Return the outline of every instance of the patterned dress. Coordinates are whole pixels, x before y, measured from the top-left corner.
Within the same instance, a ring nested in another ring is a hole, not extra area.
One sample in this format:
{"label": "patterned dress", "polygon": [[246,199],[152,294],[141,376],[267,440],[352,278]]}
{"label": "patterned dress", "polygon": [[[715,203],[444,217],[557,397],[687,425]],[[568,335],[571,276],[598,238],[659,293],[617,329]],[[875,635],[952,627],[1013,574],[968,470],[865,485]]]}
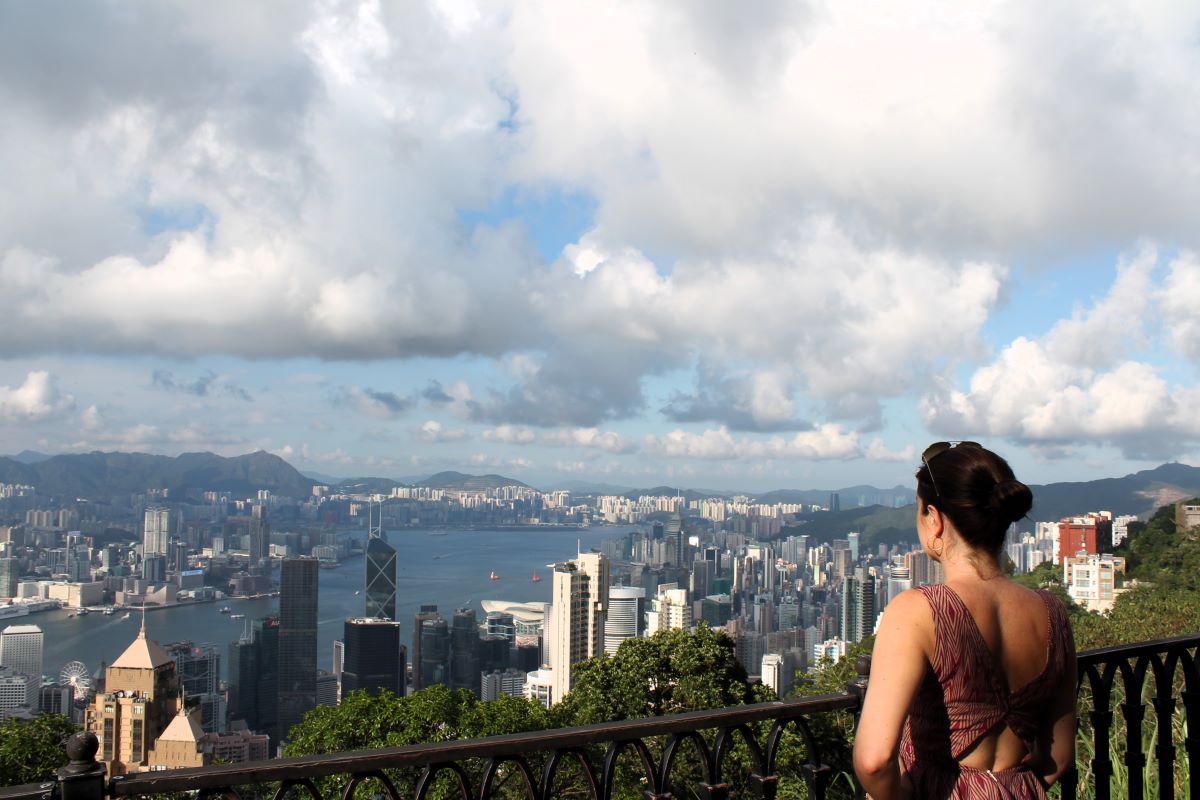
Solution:
{"label": "patterned dress", "polygon": [[[1036,762],[1048,720],[1072,648],[1070,626],[1061,603],[1050,592],[1038,591],[1046,604],[1048,619],[1045,668],[1036,678],[1013,693],[1009,691],[1002,671],[961,597],[947,585],[920,587],[932,610],[935,627],[935,650],[931,667],[913,699],[904,727],[900,751],[901,762],[913,780],[915,797],[937,799],[1045,798],[1045,787],[1031,765]],[[1000,771],[974,769],[960,765],[957,760],[984,736],[1004,723],[1024,742],[1030,754],[1021,765]]]}

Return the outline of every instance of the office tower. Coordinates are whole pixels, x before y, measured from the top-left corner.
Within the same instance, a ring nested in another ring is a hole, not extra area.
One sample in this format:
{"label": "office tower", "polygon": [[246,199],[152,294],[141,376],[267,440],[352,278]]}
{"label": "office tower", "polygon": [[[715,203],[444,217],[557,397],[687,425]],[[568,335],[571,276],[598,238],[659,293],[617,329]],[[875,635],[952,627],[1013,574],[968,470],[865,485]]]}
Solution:
{"label": "office tower", "polygon": [[667,556],[664,563],[680,566],[684,564],[684,546],[683,523],[682,518],[679,512],[675,512],[666,521],[664,538],[667,544]]}
{"label": "office tower", "polygon": [[698,559],[691,564],[691,571],[689,589],[692,597],[704,597],[711,593],[711,586],[714,564],[706,559]]}
{"label": "office tower", "polygon": [[43,631],[36,625],[15,625],[5,628],[0,635],[0,666],[8,667],[18,673],[24,674],[34,682],[34,688],[40,687],[42,682],[43,656]]}
{"label": "office tower", "polygon": [[715,594],[701,599],[701,618],[711,627],[722,627],[732,619],[732,598],[727,594]]}
{"label": "office tower", "polygon": [[504,695],[515,697],[522,697],[527,676],[527,672],[522,670],[510,668],[511,669],[489,671],[481,675],[480,699],[487,701],[495,700]]}
{"label": "office tower", "polygon": [[[386,536],[380,527],[371,527],[366,550],[365,567],[366,571],[365,588],[365,616],[369,618],[377,618],[396,621],[396,581],[397,571],[396,550],[387,543]],[[380,506],[379,512],[381,520],[382,510]]]}
{"label": "office tower", "polygon": [[270,535],[270,525],[266,518],[266,508],[261,505],[254,505],[248,526],[247,543],[249,573],[257,575],[270,575],[271,569],[271,563],[269,555]]}
{"label": "office tower", "polygon": [[337,706],[340,702],[340,691],[338,678],[330,672],[320,670],[316,679],[316,704],[324,706]]}
{"label": "office tower", "polygon": [[267,617],[255,621],[251,630],[245,631],[240,639],[230,645],[229,674],[229,712],[232,717],[244,719],[249,729],[269,736],[272,741],[278,742],[278,700],[279,642],[280,620],[276,617]]}
{"label": "office tower", "polygon": [[450,655],[449,686],[454,689],[466,689],[478,697],[480,686],[479,640],[479,633],[474,611],[467,608],[460,608],[455,612],[450,633]]}
{"label": "office tower", "polygon": [[14,557],[0,558],[0,598],[6,599],[16,596],[20,573],[20,562]]}
{"label": "office tower", "polygon": [[144,513],[143,556],[156,555],[168,555],[168,543],[174,532],[173,527],[174,519],[170,508],[164,507],[147,507]]}
{"label": "office tower", "polygon": [[422,621],[420,643],[420,688],[427,688],[436,684],[448,685],[448,670],[450,638],[448,625],[442,617],[439,616]]}
{"label": "office tower", "polygon": [[165,649],[170,657],[175,661],[177,672],[188,703],[198,702],[201,712],[201,729],[207,733],[218,733],[226,731],[227,701],[220,687],[220,655],[216,647],[210,644],[195,645],[186,641],[167,645]]}
{"label": "office tower", "polygon": [[188,569],[188,555],[189,549],[187,543],[176,539],[169,541],[168,550],[168,568],[180,572],[184,571]]}
{"label": "office tower", "polygon": [[887,584],[886,597],[883,604],[884,606],[901,593],[911,588],[913,584],[910,567],[905,566],[903,562],[898,563],[894,562],[887,567]]}
{"label": "office tower", "polygon": [[560,702],[570,690],[572,683],[572,665],[602,653],[608,591],[609,569],[608,560],[601,553],[580,554],[575,561],[556,564],[553,573],[552,599],[547,636],[550,666],[553,674],[552,703]]}
{"label": "office tower", "polygon": [[284,559],[281,572],[280,591],[278,712],[279,735],[286,742],[291,727],[299,723],[306,712],[316,706],[318,586],[318,561],[310,557]]}
{"label": "office tower", "polygon": [[423,623],[428,620],[440,619],[436,605],[421,605],[419,611],[414,617],[412,649],[412,688],[414,692],[424,687],[422,675],[422,640],[423,636],[422,629]]}
{"label": "office tower", "polygon": [[609,655],[614,655],[622,641],[640,636],[644,628],[645,589],[641,587],[614,586],[609,588],[609,603],[605,623],[604,652]]}
{"label": "office tower", "polygon": [[344,626],[345,659],[341,672],[341,692],[343,697],[351,692],[364,690],[373,695],[377,695],[385,689],[398,696],[404,696],[404,649],[400,643],[400,624],[394,621],[378,618],[359,618],[345,621]]}
{"label": "office tower", "polygon": [[158,555],[151,555],[143,558],[142,567],[142,575],[143,579],[150,583],[163,583],[166,579],[166,556]]}
{"label": "office tower", "polygon": [[74,704],[74,687],[70,685],[50,684],[41,687],[36,709],[37,713],[49,713],[63,715],[77,722]]}
{"label": "office tower", "polygon": [[852,562],[856,564],[859,560],[860,556],[860,540],[861,534],[858,532],[849,532],[847,535],[847,546],[850,551]]}
{"label": "office tower", "polygon": [[769,653],[762,656],[760,671],[762,683],[775,691],[777,697],[784,698],[792,689],[795,671],[792,660],[787,655],[776,653]]}

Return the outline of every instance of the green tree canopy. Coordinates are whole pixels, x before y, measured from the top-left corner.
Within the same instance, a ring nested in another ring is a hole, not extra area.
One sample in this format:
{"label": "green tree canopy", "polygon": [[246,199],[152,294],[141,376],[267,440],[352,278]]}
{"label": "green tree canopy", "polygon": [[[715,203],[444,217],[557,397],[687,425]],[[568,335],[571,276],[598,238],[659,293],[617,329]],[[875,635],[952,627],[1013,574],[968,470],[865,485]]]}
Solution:
{"label": "green tree canopy", "polygon": [[0,785],[10,786],[44,781],[53,777],[55,770],[67,764],[65,744],[68,737],[79,729],[67,717],[57,714],[41,714],[28,721],[12,718],[0,722]]}
{"label": "green tree canopy", "polygon": [[677,629],[661,631],[648,638],[624,640],[614,656],[591,659],[576,666],[574,687],[557,710],[565,724],[582,724],[644,717],[741,704],[758,700],[755,688],[749,683],[745,669],[735,657],[733,640],[726,634],[702,623],[692,631]]}

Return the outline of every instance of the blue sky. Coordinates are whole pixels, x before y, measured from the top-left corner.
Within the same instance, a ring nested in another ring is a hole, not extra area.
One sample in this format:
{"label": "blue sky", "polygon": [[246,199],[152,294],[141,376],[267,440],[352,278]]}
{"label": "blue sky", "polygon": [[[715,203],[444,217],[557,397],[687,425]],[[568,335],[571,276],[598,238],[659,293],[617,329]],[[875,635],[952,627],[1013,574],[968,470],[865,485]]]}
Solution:
{"label": "blue sky", "polygon": [[970,438],[992,444],[1032,483],[1120,475],[1171,460],[1200,463],[1197,368],[1200,357],[1199,159],[1196,128],[1199,11],[1187,4],[1101,2],[1046,9],[1035,3],[963,4],[954,16],[927,2],[896,2],[887,16],[848,4],[765,2],[732,14],[724,3],[599,7],[570,3],[437,0],[427,3],[158,4],[130,12],[87,2],[70,15],[37,4],[0,7],[0,171],[0,315],[0,451],[277,452],[302,469],[335,475],[417,476],[438,471],[499,472],[547,488],[566,480],[753,490],[906,483],[929,440]]}

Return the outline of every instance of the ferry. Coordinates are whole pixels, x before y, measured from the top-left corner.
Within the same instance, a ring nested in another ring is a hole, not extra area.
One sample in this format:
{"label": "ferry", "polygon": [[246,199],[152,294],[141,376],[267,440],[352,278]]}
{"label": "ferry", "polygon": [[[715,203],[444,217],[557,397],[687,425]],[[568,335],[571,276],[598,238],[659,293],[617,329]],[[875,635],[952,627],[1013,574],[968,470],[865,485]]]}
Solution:
{"label": "ferry", "polygon": [[229,614],[231,611],[230,607],[226,606],[225,606],[220,609],[220,613],[223,614]]}
{"label": "ferry", "polygon": [[489,580],[496,581],[500,580],[500,577],[494,570],[489,573]]}
{"label": "ferry", "polygon": [[23,605],[8,604],[0,607],[0,619],[8,619],[22,616],[26,616],[30,613],[28,608]]}
{"label": "ferry", "polygon": [[235,620],[244,619],[246,615],[241,613],[239,613],[230,615],[230,619]]}

